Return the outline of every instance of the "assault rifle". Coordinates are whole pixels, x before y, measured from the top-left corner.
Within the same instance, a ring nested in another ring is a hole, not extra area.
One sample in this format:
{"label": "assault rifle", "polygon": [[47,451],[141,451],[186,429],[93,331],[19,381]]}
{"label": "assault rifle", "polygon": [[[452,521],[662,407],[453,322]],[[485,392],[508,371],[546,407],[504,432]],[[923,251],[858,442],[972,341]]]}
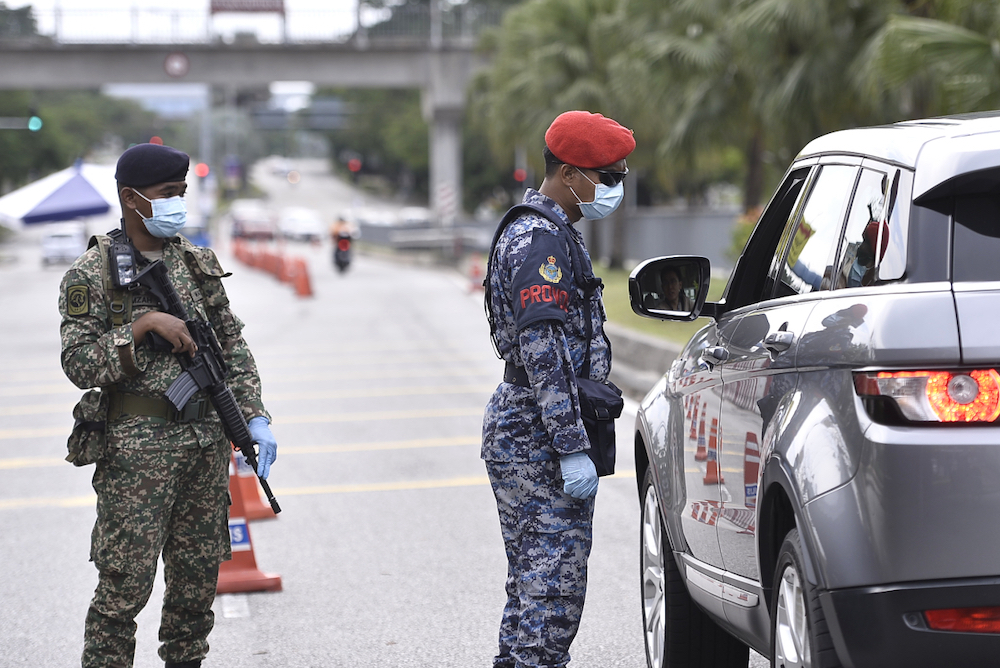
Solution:
{"label": "assault rifle", "polygon": [[[141,285],[147,288],[159,301],[164,311],[184,321],[197,348],[194,358],[183,352],[176,355],[183,371],[164,394],[178,412],[182,410],[192,396],[199,390],[206,390],[212,404],[219,416],[227,436],[255,472],[274,514],[281,513],[280,508],[266,480],[260,476],[254,447],[255,443],[231,389],[225,382],[228,370],[221,347],[210,323],[198,318],[190,318],[169,278],[166,267],[161,260],[155,260],[132,279],[130,286]],[[150,331],[158,349],[172,350],[172,346]]]}

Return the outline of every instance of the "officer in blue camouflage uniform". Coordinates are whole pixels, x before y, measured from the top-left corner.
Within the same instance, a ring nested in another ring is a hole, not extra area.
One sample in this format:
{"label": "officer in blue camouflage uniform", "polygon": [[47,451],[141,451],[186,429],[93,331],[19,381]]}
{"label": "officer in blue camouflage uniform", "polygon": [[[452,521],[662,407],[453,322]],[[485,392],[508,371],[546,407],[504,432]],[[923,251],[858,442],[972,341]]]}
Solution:
{"label": "officer in blue camouflage uniform", "polygon": [[[65,273],[60,290],[62,365],[67,376],[80,388],[99,387],[109,406],[106,422],[106,450],[97,461],[92,483],[97,494],[97,519],[92,534],[91,557],[99,571],[99,581],[86,618],[82,666],[126,668],[134,663],[135,617],[147,603],[152,590],[158,559],[162,554],[166,587],[159,632],[159,657],[174,668],[197,668],[208,651],[207,638],[214,624],[213,606],[220,562],[231,557],[228,527],[228,474],[231,446],[205,392],[195,394],[181,413],[173,409],[162,395],[182,370],[175,354],[194,354],[196,348],[183,321],[159,310],[158,301],[142,289],[127,291],[113,286],[109,274],[115,264],[108,255],[109,237],[102,237]],[[163,145],[139,144],[122,153],[116,170],[124,233],[135,248],[138,266],[161,258],[187,312],[212,322],[231,374],[227,380],[258,443],[260,472],[265,478],[276,455],[276,445],[263,404],[257,367],[241,335],[243,324],[232,312],[220,279],[225,275],[211,249],[195,247],[177,234],[186,221],[184,198],[189,159],[185,153]],[[159,335],[172,350],[153,350],[150,332]]]}
{"label": "officer in blue camouflage uniform", "polygon": [[[506,362],[505,378],[491,398],[484,415],[482,454],[497,503],[508,562],[507,598],[499,633],[499,651],[493,662],[496,668],[558,668],[570,662],[569,648],[577,632],[584,604],[598,476],[586,451],[591,447],[583,425],[575,378],[582,373],[588,347],[580,276],[593,274],[581,234],[571,225],[583,217],[596,220],[609,214],[621,202],[627,155],[636,147],[632,132],[607,117],[573,110],[557,116],[545,134],[546,175],[540,189],[525,192],[524,203],[540,203],[553,209],[570,230],[571,240],[545,217],[529,212],[512,220],[496,241],[488,283],[488,305],[497,327],[494,336],[500,354]],[[603,327],[605,316],[599,287],[591,297],[590,379],[604,382],[610,370],[611,352]],[[584,267],[573,266],[571,243],[581,245]]]}

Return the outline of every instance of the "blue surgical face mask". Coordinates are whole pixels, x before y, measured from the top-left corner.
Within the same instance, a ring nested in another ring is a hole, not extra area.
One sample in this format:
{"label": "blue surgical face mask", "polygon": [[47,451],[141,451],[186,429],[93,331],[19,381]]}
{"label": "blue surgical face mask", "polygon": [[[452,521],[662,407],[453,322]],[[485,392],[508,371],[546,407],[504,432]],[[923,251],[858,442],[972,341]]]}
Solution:
{"label": "blue surgical face mask", "polygon": [[147,229],[152,236],[159,238],[169,238],[175,236],[186,224],[186,205],[184,199],[180,196],[150,200],[137,191],[132,191],[151,204],[152,208],[152,215],[148,218],[139,213]]}
{"label": "blue surgical face mask", "polygon": [[622,181],[612,187],[599,182],[594,184],[582,171],[578,169],[585,179],[595,185],[594,201],[584,203],[571,187],[570,189],[578,200],[580,210],[584,218],[590,220],[597,220],[605,218],[617,209],[624,197],[624,186]]}

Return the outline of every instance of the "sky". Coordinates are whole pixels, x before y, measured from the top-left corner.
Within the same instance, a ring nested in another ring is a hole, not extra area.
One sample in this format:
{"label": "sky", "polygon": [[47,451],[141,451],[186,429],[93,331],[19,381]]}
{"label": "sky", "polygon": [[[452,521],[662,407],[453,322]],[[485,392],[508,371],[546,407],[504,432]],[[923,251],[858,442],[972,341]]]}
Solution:
{"label": "sky", "polygon": [[[177,35],[177,39],[160,39],[156,41],[193,41],[185,36],[204,34],[204,18],[208,15],[209,0],[127,0],[117,3],[112,0],[7,0],[6,4],[10,9],[33,5],[40,32],[50,35],[54,30],[57,7],[62,18],[60,34],[72,41],[75,35],[87,36],[79,41],[128,41],[131,31],[138,29],[140,37],[137,41],[151,41],[158,35]],[[288,33],[292,38],[317,39],[351,32],[355,24],[357,0],[284,0]],[[237,31],[254,31],[262,41],[281,41],[281,18],[276,14],[246,12],[218,14],[212,17],[214,34],[231,35]]]}

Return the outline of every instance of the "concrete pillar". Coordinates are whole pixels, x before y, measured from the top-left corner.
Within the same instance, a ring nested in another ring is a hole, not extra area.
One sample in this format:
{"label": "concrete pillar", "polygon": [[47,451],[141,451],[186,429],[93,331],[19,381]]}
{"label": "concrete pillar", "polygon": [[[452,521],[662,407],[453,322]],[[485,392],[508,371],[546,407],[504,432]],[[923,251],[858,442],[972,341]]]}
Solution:
{"label": "concrete pillar", "polygon": [[453,225],[462,211],[462,125],[465,103],[465,84],[469,79],[470,59],[445,58],[441,52],[434,52],[430,54],[428,85],[422,90],[422,101],[423,115],[430,128],[429,146],[430,158],[430,205],[438,221],[445,226]]}
{"label": "concrete pillar", "polygon": [[444,226],[453,226],[462,209],[462,134],[461,123],[464,110],[451,108],[439,108],[433,110],[433,117],[430,123],[430,203],[436,219]]}

